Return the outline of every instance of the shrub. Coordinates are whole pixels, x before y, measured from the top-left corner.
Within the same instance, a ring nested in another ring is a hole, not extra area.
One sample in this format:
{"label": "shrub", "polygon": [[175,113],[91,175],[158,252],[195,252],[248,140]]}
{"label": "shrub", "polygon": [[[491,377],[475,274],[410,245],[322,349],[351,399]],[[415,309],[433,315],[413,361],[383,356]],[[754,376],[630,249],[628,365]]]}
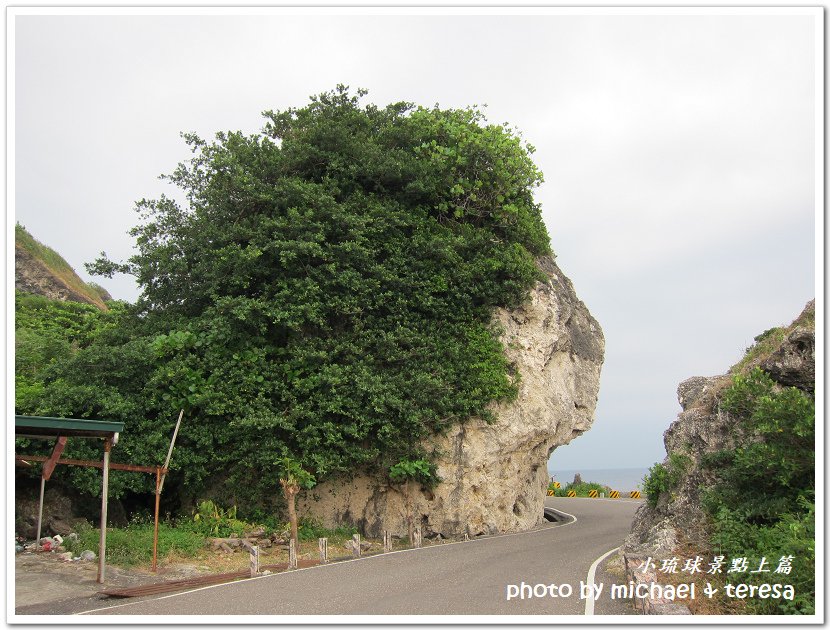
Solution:
{"label": "shrub", "polygon": [[573,490],[576,492],[576,496],[581,497],[587,497],[590,490],[596,490],[600,493],[607,493],[609,489],[605,486],[595,482],[581,482],[577,483],[569,482],[562,490],[561,488],[562,495],[567,496],[568,491]]}
{"label": "shrub", "polygon": [[237,510],[236,506],[225,509],[217,505],[212,500],[204,500],[199,502],[196,511],[191,519],[182,519],[179,523],[181,528],[205,536],[226,538],[233,536],[241,537],[245,532],[255,529],[256,525],[237,518]]}
{"label": "shrub", "polygon": [[668,469],[662,463],[656,463],[649,469],[649,473],[643,480],[643,489],[646,495],[648,503],[652,508],[656,507],[658,501],[661,493],[668,492],[670,485],[670,478]]}
{"label": "shrub", "polygon": [[651,467],[648,474],[643,480],[643,489],[646,495],[648,503],[651,507],[656,507],[661,493],[667,493],[678,485],[688,470],[692,462],[691,457],[683,453],[674,452],[669,454],[667,464],[657,463]]}
{"label": "shrub", "polygon": [[[702,461],[719,479],[703,496],[703,506],[713,517],[712,545],[717,551],[729,557],[746,557],[757,566],[763,557],[776,564],[781,557],[793,556],[792,573],[783,575],[774,573],[748,574],[746,579],[751,583],[782,581],[795,586],[795,600],[748,600],[749,610],[762,614],[814,614],[815,536],[815,464],[814,441],[815,407],[813,398],[796,388],[781,388],[762,370],[756,368],[745,374],[736,374],[732,386],[722,395],[721,410],[733,416],[735,429],[742,440],[737,448],[708,456]],[[761,343],[772,335],[761,335]]]}

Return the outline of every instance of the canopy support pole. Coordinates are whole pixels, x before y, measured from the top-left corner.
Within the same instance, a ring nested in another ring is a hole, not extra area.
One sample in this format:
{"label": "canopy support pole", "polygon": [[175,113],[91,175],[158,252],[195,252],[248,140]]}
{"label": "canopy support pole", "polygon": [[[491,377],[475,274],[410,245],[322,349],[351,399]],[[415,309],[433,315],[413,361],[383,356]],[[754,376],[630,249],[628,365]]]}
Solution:
{"label": "canopy support pole", "polygon": [[154,532],[152,565],[151,570],[154,574],[157,570],[157,556],[158,544],[159,522],[160,490],[162,480],[161,473],[162,468],[158,467],[156,469],[156,482],[155,505]]}
{"label": "canopy support pole", "polygon": [[107,516],[108,492],[109,462],[110,452],[112,444],[111,440],[107,438],[104,443],[102,494],[101,520],[100,527],[99,552],[99,561],[97,582],[103,584],[105,577],[106,530]]}
{"label": "canopy support pole", "polygon": [[37,537],[35,545],[35,551],[40,551],[40,542],[42,530],[42,518],[44,501],[45,483],[51,476],[66,444],[67,438],[61,435],[56,441],[51,454],[45,461],[42,469],[37,530]]}

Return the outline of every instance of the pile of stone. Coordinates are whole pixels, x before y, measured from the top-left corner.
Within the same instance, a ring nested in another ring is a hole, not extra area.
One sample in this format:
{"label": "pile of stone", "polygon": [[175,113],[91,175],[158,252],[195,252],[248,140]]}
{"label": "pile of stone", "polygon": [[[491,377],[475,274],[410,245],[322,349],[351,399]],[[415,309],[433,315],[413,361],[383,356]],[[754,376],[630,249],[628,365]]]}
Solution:
{"label": "pile of stone", "polygon": [[214,551],[225,553],[233,553],[240,549],[250,549],[250,547],[255,546],[261,549],[266,548],[277,547],[281,549],[288,550],[288,544],[287,535],[279,535],[275,533],[267,537],[263,529],[259,529],[251,532],[246,533],[243,537],[233,536],[226,538],[208,538],[205,543]]}

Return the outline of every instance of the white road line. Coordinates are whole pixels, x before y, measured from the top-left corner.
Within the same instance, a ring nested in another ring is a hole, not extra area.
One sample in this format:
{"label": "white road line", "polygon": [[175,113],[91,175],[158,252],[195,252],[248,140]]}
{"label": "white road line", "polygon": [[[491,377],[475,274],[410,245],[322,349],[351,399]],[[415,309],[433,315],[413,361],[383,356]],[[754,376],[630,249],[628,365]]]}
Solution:
{"label": "white road line", "polygon": [[594,615],[594,582],[596,570],[600,562],[617,550],[621,547],[617,547],[607,552],[595,560],[591,566],[588,573],[586,584],[590,589],[591,596],[586,599],[585,610],[585,615]]}

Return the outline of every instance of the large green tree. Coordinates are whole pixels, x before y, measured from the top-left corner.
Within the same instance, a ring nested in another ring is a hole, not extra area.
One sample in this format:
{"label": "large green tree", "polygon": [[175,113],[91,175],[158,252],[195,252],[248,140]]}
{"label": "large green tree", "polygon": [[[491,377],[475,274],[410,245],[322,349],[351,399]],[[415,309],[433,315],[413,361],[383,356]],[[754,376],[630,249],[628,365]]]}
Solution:
{"label": "large green tree", "polygon": [[[402,102],[379,108],[342,86],[313,98],[305,107],[265,113],[266,123],[260,134],[220,133],[211,142],[185,134],[194,156],[167,177],[183,195],[139,202],[140,223],[132,230],[138,253],[123,264],[100,258],[89,269],[100,274],[133,273],[143,290],[139,300],[85,348],[55,369],[39,402],[39,412],[118,418],[128,422],[118,456],[146,463],[162,451],[177,409],[185,407],[187,416],[174,459],[180,490],[189,498],[223,481],[226,499],[273,494],[274,462],[289,456],[319,480],[363,467],[385,472],[397,462],[431,457],[424,439],[472,416],[488,417],[488,404],[516,396],[515,376],[491,322],[493,307],[518,305],[539,275],[533,258],[550,252],[548,236],[532,192],[542,179],[530,156],[532,150],[511,127],[488,124],[480,110],[425,108]],[[137,491],[149,482],[123,480]]]}

